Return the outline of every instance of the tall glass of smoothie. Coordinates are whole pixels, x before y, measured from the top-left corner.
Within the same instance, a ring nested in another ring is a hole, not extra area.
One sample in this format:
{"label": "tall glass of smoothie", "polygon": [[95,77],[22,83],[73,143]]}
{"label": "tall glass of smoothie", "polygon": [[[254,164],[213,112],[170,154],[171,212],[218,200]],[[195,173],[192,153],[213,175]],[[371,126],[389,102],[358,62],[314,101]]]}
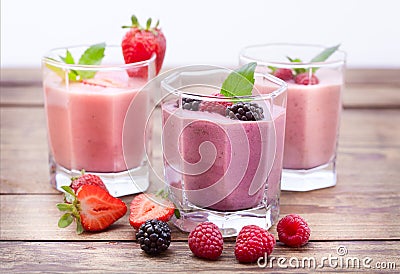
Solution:
{"label": "tall glass of smoothie", "polygon": [[164,174],[170,197],[180,211],[180,218],[172,219],[176,226],[184,231],[191,231],[199,222],[210,221],[218,225],[224,236],[235,236],[243,226],[253,224],[268,228],[277,221],[279,213],[280,182],[281,178],[286,107],[286,83],[268,74],[254,73],[254,84],[250,89],[250,95],[246,96],[230,97],[221,93],[221,87],[228,76],[236,73],[226,68],[209,66],[186,67],[162,80],[161,87],[166,94],[162,104]]}
{"label": "tall glass of smoothie", "polygon": [[[49,146],[50,180],[52,185],[59,190],[65,185],[70,185],[72,177],[80,175],[82,171],[95,174],[101,177],[110,193],[114,196],[121,196],[139,192],[146,190],[148,186],[148,170],[145,153],[147,142],[144,138],[151,91],[146,83],[155,76],[155,55],[146,61],[129,64],[125,64],[121,48],[117,46],[107,46],[103,43],[90,46],[78,46],[56,49],[45,55],[42,60],[43,82]],[[129,108],[135,110],[129,112]]]}
{"label": "tall glass of smoothie", "polygon": [[346,54],[337,48],[340,46],[328,47],[313,45],[289,44],[266,44],[245,47],[240,54],[240,64],[257,61],[259,66],[257,70],[270,73],[286,81],[288,85],[287,96],[287,115],[284,150],[283,165],[282,190],[301,191],[307,191],[334,186],[337,180],[336,171],[336,155],[338,140],[340,117],[342,106],[341,102],[344,83],[344,74]]}

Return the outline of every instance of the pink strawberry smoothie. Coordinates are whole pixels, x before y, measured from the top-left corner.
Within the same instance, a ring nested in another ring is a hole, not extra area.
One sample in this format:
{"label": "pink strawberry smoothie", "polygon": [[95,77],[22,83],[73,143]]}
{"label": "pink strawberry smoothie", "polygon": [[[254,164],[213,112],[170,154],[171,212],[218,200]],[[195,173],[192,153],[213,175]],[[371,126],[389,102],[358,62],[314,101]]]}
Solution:
{"label": "pink strawberry smoothie", "polygon": [[[55,76],[47,79],[44,84],[45,98],[45,107],[47,114],[48,137],[51,152],[57,164],[68,169],[80,170],[84,169],[90,172],[120,172],[140,165],[144,155],[143,137],[146,119],[148,100],[146,92],[139,92],[146,82],[130,79],[125,72],[113,75],[108,72],[98,72],[94,79],[89,79],[89,83],[73,82],[66,85],[61,78]],[[126,128],[124,133],[131,138],[123,144],[123,127],[126,114],[132,100],[135,100],[135,117],[130,119],[132,124]],[[124,158],[124,151],[129,151],[129,163],[127,167]]]}
{"label": "pink strawberry smoothie", "polygon": [[232,211],[252,208],[260,204],[263,197],[266,185],[268,185],[268,203],[278,203],[279,194],[282,165],[284,131],[285,123],[285,113],[284,108],[275,106],[272,114],[275,127],[271,120],[250,121],[244,122],[230,119],[216,113],[178,109],[174,100],[162,104],[163,122],[163,140],[165,171],[166,182],[176,186],[180,182],[189,202],[197,206],[222,211]]}
{"label": "pink strawberry smoothie", "polygon": [[334,156],[337,143],[339,124],[339,120],[341,109],[341,98],[342,78],[340,72],[320,70],[316,74],[319,80],[319,84],[313,85],[300,85],[288,82],[287,115],[283,167],[290,169],[308,169],[328,163]]}

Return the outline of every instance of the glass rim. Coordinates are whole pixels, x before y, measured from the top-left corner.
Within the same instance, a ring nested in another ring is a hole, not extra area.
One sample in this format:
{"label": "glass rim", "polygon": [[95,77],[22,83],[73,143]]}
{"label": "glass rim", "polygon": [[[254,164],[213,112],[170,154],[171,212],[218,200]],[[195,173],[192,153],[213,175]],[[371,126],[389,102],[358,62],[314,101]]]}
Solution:
{"label": "glass rim", "polygon": [[[185,98],[197,99],[202,98],[206,98],[210,101],[223,102],[234,99],[237,100],[261,100],[272,99],[277,97],[287,90],[288,86],[286,82],[272,75],[267,73],[255,72],[254,77],[262,77],[279,86],[272,91],[273,92],[267,94],[261,93],[255,95],[239,96],[231,97],[210,95],[204,94],[197,94],[189,92],[182,91],[183,88],[200,86],[202,87],[221,88],[214,85],[200,84],[196,84],[184,85],[178,88],[172,86],[169,84],[173,81],[183,73],[188,71],[178,71],[168,76],[161,81],[161,87],[170,93],[175,95],[180,96],[184,95]],[[234,70],[216,66],[213,68],[220,70],[224,70],[229,72],[233,72]],[[197,71],[191,70],[189,72],[195,72]],[[257,89],[255,85],[254,84],[254,88]],[[198,71],[204,71],[203,69]]]}
{"label": "glass rim", "polygon": [[257,58],[250,56],[246,53],[247,50],[257,48],[265,48],[277,46],[285,46],[285,47],[289,46],[306,48],[316,48],[325,49],[330,48],[324,45],[314,44],[290,43],[265,43],[263,44],[259,44],[249,45],[241,49],[239,55],[240,60],[244,59],[246,63],[247,62],[257,62],[257,65],[267,66],[282,67],[288,67],[288,66],[296,68],[316,68],[328,66],[339,65],[344,65],[346,62],[346,52],[339,49],[335,51],[341,54],[342,58],[329,61],[315,62],[289,62],[291,61],[283,62],[261,60]]}
{"label": "glass rim", "polygon": [[[58,60],[51,58],[50,55],[58,51],[65,50],[80,48],[87,48],[92,45],[83,44],[81,45],[75,45],[55,48],[51,49],[45,53],[42,57],[42,62],[60,68],[64,69],[81,70],[85,71],[86,70],[94,70],[98,71],[111,70],[119,69],[124,70],[132,68],[143,67],[147,66],[150,64],[155,62],[157,56],[154,52],[151,57],[146,60],[133,63],[125,64],[127,63],[122,63],[119,65],[92,65],[72,64],[68,64]],[[106,45],[105,48],[121,48],[121,46],[112,44],[110,45]]]}

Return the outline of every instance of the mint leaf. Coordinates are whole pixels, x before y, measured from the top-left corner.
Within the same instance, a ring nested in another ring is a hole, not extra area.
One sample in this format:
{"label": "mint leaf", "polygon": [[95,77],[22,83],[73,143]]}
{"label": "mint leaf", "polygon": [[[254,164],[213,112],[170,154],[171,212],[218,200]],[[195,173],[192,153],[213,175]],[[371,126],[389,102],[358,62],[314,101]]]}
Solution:
{"label": "mint leaf", "polygon": [[67,50],[66,55],[66,57],[59,56],[62,61],[67,64],[75,64],[74,58],[73,57],[69,50]]}
{"label": "mint leaf", "polygon": [[254,78],[254,74],[257,63],[255,62],[251,62],[236,70],[230,73],[223,83],[221,89],[221,94],[226,97],[247,96],[252,94],[253,87],[255,79]]}
{"label": "mint leaf", "polygon": [[[289,61],[293,63],[300,63],[303,61],[299,58],[296,58],[294,59],[288,56],[286,56]],[[302,68],[295,68],[293,69],[296,75],[306,72],[306,69]]]}
{"label": "mint leaf", "polygon": [[[105,47],[105,43],[100,43],[91,46],[87,49],[85,51],[79,59],[78,64],[83,65],[99,65],[104,57]],[[94,77],[96,71],[84,71],[70,70],[68,73],[68,79],[71,81],[76,81],[84,79],[89,79]],[[65,80],[65,70],[57,67],[50,64],[46,64],[47,67],[52,70],[64,80]],[[62,61],[67,64],[75,64],[75,60],[68,49],[65,57],[59,56]],[[51,60],[58,61],[53,59],[49,58]]]}
{"label": "mint leaf", "polygon": [[[311,62],[322,62],[326,60],[339,48],[340,44],[337,45],[329,48],[328,48],[323,51],[312,59]],[[314,68],[312,69],[313,73],[314,73],[320,68]]]}
{"label": "mint leaf", "polygon": [[[80,58],[78,63],[82,65],[99,65],[104,57],[105,45],[105,43],[100,43],[91,46],[84,52]],[[82,71],[76,71],[78,75],[79,75],[81,79],[88,79],[93,78],[96,72],[94,71],[84,71],[80,70]]]}
{"label": "mint leaf", "polygon": [[83,53],[79,60],[78,64],[85,65],[97,65],[101,64],[101,62],[104,56],[105,47],[105,43],[100,43],[91,46]]}
{"label": "mint leaf", "polygon": [[322,62],[328,59],[340,46],[340,44],[337,45],[329,48],[328,48],[323,51],[312,59],[311,62]]}

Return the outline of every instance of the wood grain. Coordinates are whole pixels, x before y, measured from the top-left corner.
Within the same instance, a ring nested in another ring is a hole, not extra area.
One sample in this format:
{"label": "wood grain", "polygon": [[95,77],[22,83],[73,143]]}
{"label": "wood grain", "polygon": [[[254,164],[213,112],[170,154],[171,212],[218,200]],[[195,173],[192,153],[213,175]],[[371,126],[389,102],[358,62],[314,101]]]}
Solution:
{"label": "wood grain", "polygon": [[[345,240],[372,240],[383,239],[400,240],[400,231],[398,224],[400,217],[400,211],[395,209],[400,207],[400,191],[394,192],[383,189],[368,192],[364,191],[359,193],[347,192],[347,187],[341,185],[334,188],[305,193],[283,192],[281,196],[281,217],[291,213],[301,214],[308,222],[312,230],[312,240],[319,241],[340,239]],[[57,228],[57,221],[62,214],[54,205],[63,201],[62,195],[37,195],[0,195],[2,208],[1,215],[1,240],[33,240],[37,241],[64,240],[78,240],[82,241],[101,240],[131,240],[135,239],[133,230],[129,223],[127,214],[106,231],[99,233],[87,233],[83,235],[76,235],[73,226],[66,229]],[[173,240],[187,240],[187,234],[179,231],[172,225],[173,231]],[[134,196],[127,196],[122,198],[128,207]],[[269,230],[276,235],[275,227]],[[385,224],[385,230],[378,224]]]}
{"label": "wood grain", "polygon": [[[377,266],[392,264],[398,270],[400,266],[399,257],[395,255],[400,249],[400,242],[388,241],[377,242],[367,241],[358,243],[341,241],[327,242],[311,242],[303,248],[288,248],[278,244],[269,258],[268,264],[264,267],[259,267],[257,263],[247,264],[242,264],[236,261],[234,254],[234,243],[225,243],[223,253],[217,261],[208,261],[193,256],[185,242],[173,242],[167,251],[162,256],[150,257],[143,253],[136,242],[105,242],[6,242],[0,243],[2,262],[0,269],[5,272],[30,273],[54,273],[63,272],[86,273],[218,273],[252,273],[256,272],[263,273],[272,271],[277,272],[290,273],[302,271],[306,273],[315,271],[332,272],[348,272],[352,273],[356,271],[373,269],[378,272]],[[339,247],[345,247],[348,251],[347,255],[339,256],[337,252]],[[301,261],[304,261],[305,268],[296,267],[297,261],[301,267]],[[311,262],[309,268],[308,261],[311,257],[316,260]],[[331,267],[328,260],[323,258],[338,258],[331,260]],[[279,266],[277,258],[284,258]],[[77,261],[72,261],[75,255]],[[358,269],[356,262],[360,262]]]}

